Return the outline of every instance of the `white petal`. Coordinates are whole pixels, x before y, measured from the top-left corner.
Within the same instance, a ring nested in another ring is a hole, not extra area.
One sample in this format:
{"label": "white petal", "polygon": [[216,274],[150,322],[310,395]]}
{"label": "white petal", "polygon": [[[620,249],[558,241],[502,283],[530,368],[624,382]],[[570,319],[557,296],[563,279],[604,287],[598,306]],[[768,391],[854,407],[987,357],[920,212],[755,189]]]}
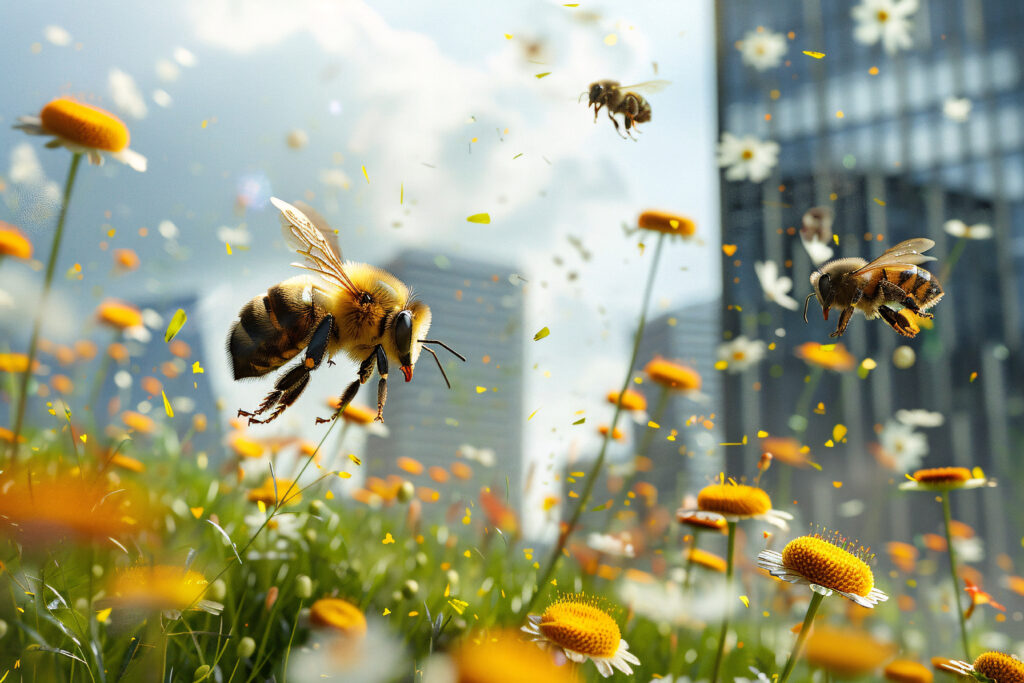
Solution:
{"label": "white petal", "polygon": [[134,151],[129,148],[125,148],[119,152],[113,153],[110,156],[127,165],[138,172],[146,172],[148,164],[146,157]]}

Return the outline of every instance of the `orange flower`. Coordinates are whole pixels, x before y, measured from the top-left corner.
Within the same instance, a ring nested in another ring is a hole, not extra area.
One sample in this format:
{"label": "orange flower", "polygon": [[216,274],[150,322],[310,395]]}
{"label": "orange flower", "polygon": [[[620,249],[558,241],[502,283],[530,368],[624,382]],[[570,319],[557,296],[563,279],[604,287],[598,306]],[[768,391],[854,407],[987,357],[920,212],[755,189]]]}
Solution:
{"label": "orange flower", "polygon": [[473,474],[472,468],[468,465],[460,461],[456,461],[452,463],[450,468],[453,475],[460,480],[468,480],[472,478]]}
{"label": "orange flower", "polygon": [[310,609],[310,622],[314,627],[328,628],[338,632],[347,637],[361,637],[366,634],[367,626],[365,615],[355,604],[338,598],[323,598],[314,602]]}
{"label": "orange flower", "polygon": [[496,496],[487,489],[483,489],[480,494],[480,500],[481,506],[490,525],[501,529],[503,533],[516,536],[519,530],[519,521],[516,512],[510,507],[506,505]]}
{"label": "orange flower", "polygon": [[976,606],[988,604],[999,611],[1006,612],[1006,607],[992,599],[991,595],[983,590],[969,579],[964,578],[965,584],[965,590],[971,598],[971,603],[966,610],[964,615],[965,619],[969,619],[973,613]]}
{"label": "orange flower", "polygon": [[[613,435],[613,439],[619,441],[625,440],[626,436],[624,432],[620,428],[615,428]],[[609,429],[609,425],[603,424],[598,427],[598,432],[603,436],[607,436]]]}
{"label": "orange flower", "polygon": [[802,446],[799,440],[789,437],[781,437],[774,436],[762,438],[760,443],[762,456],[769,453],[774,460],[797,468],[807,467],[810,462],[810,453],[809,448]]}
{"label": "orange flower", "polygon": [[19,229],[0,220],[0,257],[9,256],[25,260],[31,258],[33,250],[31,242],[28,239]]}
{"label": "orange flower", "polygon": [[141,473],[145,471],[145,464],[137,459],[116,452],[109,460],[110,465],[134,472]]}
{"label": "orange flower", "polygon": [[169,612],[173,615],[189,608],[219,614],[224,607],[219,603],[201,599],[209,582],[201,573],[181,567],[164,565],[148,566],[142,565],[123,569],[117,573],[111,583],[109,603],[118,607]]}
{"label": "orange flower", "polygon": [[73,348],[79,359],[87,361],[95,358],[98,352],[96,344],[89,340],[79,340],[74,343]]}
{"label": "orange flower", "polygon": [[[0,427],[0,440],[8,443],[12,443],[14,439],[14,433],[6,428]],[[26,440],[24,436],[19,436],[18,441],[23,444]]]}
{"label": "orange flower", "polygon": [[807,342],[797,347],[795,355],[810,364],[838,372],[843,372],[853,369],[856,365],[856,358],[840,343],[825,345],[814,342]]}
{"label": "orange flower", "polygon": [[913,572],[915,567],[918,551],[916,547],[910,544],[901,542],[894,541],[886,544],[886,548],[889,554],[890,560],[901,570],[908,573]]}
{"label": "orange flower", "polygon": [[136,432],[144,434],[151,434],[155,429],[155,422],[149,417],[133,411],[124,411],[121,415],[121,419],[124,424],[131,429]]}
{"label": "orange flower", "polygon": [[805,656],[809,664],[825,669],[835,675],[850,677],[862,676],[876,670],[895,653],[895,648],[890,644],[876,640],[868,633],[820,625],[816,625],[809,635],[806,645]]}
{"label": "orange flower", "polygon": [[418,461],[412,458],[403,455],[396,460],[396,466],[400,469],[414,476],[422,474],[424,470],[424,466]]}
{"label": "orange flower", "polygon": [[[621,406],[622,410],[631,411],[645,411],[647,407],[646,398],[640,393],[631,389],[627,389],[623,394]],[[617,405],[619,398],[618,392],[608,392],[607,401],[613,405]]]}
{"label": "orange flower", "polygon": [[648,210],[640,214],[637,224],[639,228],[654,231],[685,237],[690,237],[695,234],[696,226],[695,221],[680,215],[660,210]]}
{"label": "orange flower", "polygon": [[126,271],[134,271],[140,266],[140,259],[135,251],[127,248],[114,250],[114,260],[117,267]]}
{"label": "orange flower", "polygon": [[282,501],[281,505],[293,505],[302,501],[302,495],[298,487],[293,480],[280,478],[276,480],[268,476],[260,487],[250,490],[247,494],[247,499],[252,502],[260,502],[269,507],[275,506],[280,498],[287,494],[287,498]]}
{"label": "orange flower", "polygon": [[884,676],[887,680],[896,681],[902,683],[931,683],[935,677],[932,671],[922,664],[911,660],[894,660],[887,665],[884,669]]}
{"label": "orange flower", "polygon": [[459,683],[524,683],[538,681],[549,683],[578,683],[581,679],[576,670],[565,665],[559,666],[549,654],[531,643],[523,642],[515,631],[505,631],[465,639],[453,652],[453,661],[457,673],[453,679]]}
{"label": "orange flower", "polygon": [[694,548],[687,551],[687,560],[692,563],[698,565],[715,572],[724,573],[728,567],[725,559],[713,553],[702,550],[698,548]]}
{"label": "orange flower", "polygon": [[116,342],[109,345],[107,352],[110,357],[117,362],[124,362],[128,360],[129,354],[127,347],[121,343]]}
{"label": "orange flower", "polygon": [[655,357],[644,368],[645,373],[656,383],[669,388],[681,391],[699,391],[702,385],[701,377],[696,371],[685,365],[666,360],[660,357]]}
{"label": "orange flower", "polygon": [[15,373],[15,374],[24,373],[28,366],[28,356],[24,354],[14,353],[0,353],[0,372]]}
{"label": "orange flower", "polygon": [[248,437],[244,432],[236,431],[231,434],[228,439],[229,445],[233,452],[241,458],[257,459],[263,456],[265,451],[263,444],[255,440]]}
{"label": "orange flower", "polygon": [[49,136],[53,138],[47,146],[65,146],[70,152],[86,154],[92,164],[101,165],[105,156],[109,156],[141,172],[146,170],[147,163],[144,157],[128,148],[130,134],[124,123],[110,112],[69,98],[59,98],[46,104],[38,117],[21,117],[15,127],[29,134]]}
{"label": "orange flower", "polygon": [[450,476],[447,470],[439,466],[433,466],[429,468],[429,475],[432,480],[440,484],[446,483]]}
{"label": "orange flower", "polygon": [[99,321],[114,328],[122,330],[141,326],[143,322],[141,312],[135,307],[127,303],[113,299],[108,299],[101,303],[96,312]]}
{"label": "orange flower", "polygon": [[51,379],[51,385],[54,391],[61,394],[68,395],[72,394],[74,390],[74,384],[68,376],[61,374],[56,374]]}
{"label": "orange flower", "polygon": [[172,355],[185,359],[191,355],[191,349],[187,343],[179,339],[175,339],[170,344],[168,348]]}

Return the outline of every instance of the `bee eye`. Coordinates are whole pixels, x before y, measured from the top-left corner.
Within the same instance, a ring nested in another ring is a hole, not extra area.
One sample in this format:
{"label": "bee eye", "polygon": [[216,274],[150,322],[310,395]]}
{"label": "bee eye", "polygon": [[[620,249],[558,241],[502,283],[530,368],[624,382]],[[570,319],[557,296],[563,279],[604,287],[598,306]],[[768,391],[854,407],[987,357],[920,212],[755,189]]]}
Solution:
{"label": "bee eye", "polygon": [[411,356],[411,352],[413,325],[413,320],[412,313],[406,309],[397,314],[394,324],[394,333],[395,341],[404,365],[408,364],[404,359]]}
{"label": "bee eye", "polygon": [[599,98],[604,88],[599,84],[596,83],[591,86],[589,94],[590,100],[593,101]]}
{"label": "bee eye", "polygon": [[818,286],[821,293],[822,299],[827,305],[830,304],[834,294],[831,285],[831,277],[827,274],[823,274],[818,281]]}
{"label": "bee eye", "polygon": [[360,298],[360,303],[364,305],[374,302],[372,297],[369,293],[363,292]]}

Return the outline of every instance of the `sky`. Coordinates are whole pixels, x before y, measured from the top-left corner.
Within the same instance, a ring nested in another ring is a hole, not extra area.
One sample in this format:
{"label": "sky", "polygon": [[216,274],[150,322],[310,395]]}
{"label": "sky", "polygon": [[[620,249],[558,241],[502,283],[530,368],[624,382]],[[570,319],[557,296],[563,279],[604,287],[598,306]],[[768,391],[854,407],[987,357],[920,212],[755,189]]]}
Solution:
{"label": "sky", "polygon": [[[233,385],[221,349],[230,323],[246,300],[293,273],[268,196],[307,199],[338,229],[346,258],[383,264],[404,247],[492,261],[525,278],[526,415],[525,453],[540,462],[589,445],[567,428],[578,409],[600,422],[611,418],[603,396],[622,381],[640,295],[653,250],[638,247],[644,236],[623,231],[643,209],[660,208],[686,214],[698,223],[698,240],[667,244],[654,291],[653,313],[717,297],[720,282],[718,180],[714,159],[716,132],[713,11],[710,1],[559,4],[539,1],[426,3],[299,0],[187,0],[155,4],[101,0],[92,3],[40,2],[13,4],[5,10],[5,39],[0,44],[7,85],[0,112],[0,219],[24,228],[42,255],[53,231],[55,196],[67,171],[68,155],[10,128],[19,115],[34,114],[55,95],[72,95],[118,112],[132,130],[131,148],[147,157],[149,169],[141,174],[115,162],[83,169],[76,185],[58,275],[79,262],[83,279],[60,278],[45,336],[69,340],[91,329],[90,314],[101,297],[114,296],[142,303],[193,293],[200,294],[207,380],[228,406],[251,404],[251,386]],[[658,78],[672,85],[649,97],[654,113],[636,142],[619,138],[604,115],[596,122],[578,97],[592,81],[609,78],[628,84]],[[3,264],[0,288],[10,294],[5,319],[31,310],[42,274],[24,266]],[[136,249],[144,264],[137,273],[111,278],[111,253],[101,247]],[[318,403],[341,384],[339,378],[315,377],[303,401]],[[317,432],[293,409],[275,428]],[[297,150],[286,144],[290,131],[302,130],[309,143]],[[490,224],[467,223],[466,216],[486,211]],[[591,257],[585,261],[568,238],[579,238]],[[547,325],[551,336],[534,343],[531,333]],[[237,208],[240,193],[250,198],[244,211]]]}

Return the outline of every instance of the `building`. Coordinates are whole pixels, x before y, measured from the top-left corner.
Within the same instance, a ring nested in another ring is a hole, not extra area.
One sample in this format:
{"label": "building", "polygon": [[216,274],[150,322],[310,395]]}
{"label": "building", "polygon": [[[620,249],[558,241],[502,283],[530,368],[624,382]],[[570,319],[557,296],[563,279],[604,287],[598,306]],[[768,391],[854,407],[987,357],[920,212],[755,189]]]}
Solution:
{"label": "building", "polygon": [[[717,3],[720,130],[774,140],[782,150],[772,175],[762,183],[722,181],[723,243],[737,245],[736,259],[723,270],[723,336],[743,335],[775,344],[763,363],[726,379],[725,428],[730,435],[748,434],[751,446],[730,451],[729,471],[735,475],[756,475],[757,431],[801,437],[824,471],[769,472],[768,482],[790,482],[785,499],[798,498],[802,520],[841,526],[844,532],[871,539],[885,529],[883,540],[911,540],[915,534],[936,530],[941,518],[926,496],[882,495],[869,499],[863,514],[841,519],[836,512],[852,497],[895,485],[904,475],[876,464],[876,430],[890,423],[898,409],[926,409],[946,416],[943,426],[925,430],[931,450],[922,466],[979,466],[995,476],[1013,476],[1010,454],[1020,448],[1024,394],[1011,377],[1020,377],[1024,279],[1024,93],[1021,82],[1024,6],[1014,1],[968,2],[939,0],[921,4],[913,16],[912,48],[895,55],[856,42],[850,4],[808,0],[798,3],[763,3],[750,0]],[[858,360],[872,359],[875,369],[840,373],[813,371],[793,353],[803,341],[828,342],[836,317],[825,323],[818,309],[805,326],[800,315],[765,300],[752,267],[756,260],[774,260],[795,284],[792,294],[799,301],[808,293],[811,264],[797,233],[805,209],[823,205],[834,209],[837,255],[871,258],[904,239],[921,236],[933,239],[938,262],[928,267],[942,278],[947,294],[935,312],[934,326],[910,341],[899,337],[883,323],[855,317],[842,341]],[[982,532],[992,556],[1015,546],[1024,517],[1006,512],[1009,492],[996,488],[953,508],[955,516]],[[744,63],[737,42],[759,27],[788,35],[785,63],[761,72]],[[957,240],[943,229],[948,219],[993,226],[991,240]],[[891,362],[895,348],[904,344],[916,351],[916,364],[902,370]],[[845,441],[826,447],[837,423],[847,427]],[[825,51],[825,58],[808,57],[802,51]]]}
{"label": "building", "polygon": [[[385,268],[412,287],[415,295],[431,306],[432,320],[429,337],[446,342],[468,359],[464,364],[440,347],[436,349],[452,386],[448,390],[432,358],[425,351],[419,356],[413,381],[406,385],[399,374],[392,374],[386,414],[390,434],[385,438],[371,437],[368,444],[367,475],[383,477],[396,473],[423,487],[440,491],[445,502],[461,497],[475,502],[481,487],[486,486],[517,509],[521,508],[523,397],[524,352],[523,347],[524,302],[522,290],[508,281],[512,266],[453,257],[441,257],[421,251],[405,251]],[[425,466],[424,474],[412,477],[399,469],[399,458],[412,458]],[[471,468],[474,475],[466,482],[453,475],[451,466],[457,459]]]}

